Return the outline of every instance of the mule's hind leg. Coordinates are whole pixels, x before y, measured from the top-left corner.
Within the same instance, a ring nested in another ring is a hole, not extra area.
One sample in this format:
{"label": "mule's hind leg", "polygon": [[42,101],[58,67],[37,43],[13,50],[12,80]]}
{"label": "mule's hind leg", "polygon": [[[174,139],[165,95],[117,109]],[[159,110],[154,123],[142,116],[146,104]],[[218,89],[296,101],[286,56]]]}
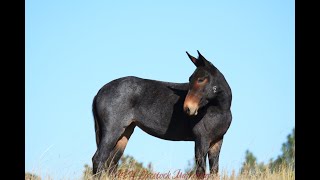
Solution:
{"label": "mule's hind leg", "polygon": [[99,146],[92,159],[93,165],[93,174],[95,174],[99,173],[105,169],[106,169],[106,162],[112,150],[112,148],[116,142],[116,140],[112,139],[109,137],[107,136],[112,136],[115,134],[109,133],[105,133],[105,135],[102,135]]}
{"label": "mule's hind leg", "polygon": [[98,148],[92,159],[93,165],[93,174],[95,174],[99,172],[108,168],[110,164],[110,160],[108,164],[108,162],[107,160],[113,157],[110,157],[110,155],[115,146],[116,145],[119,138],[125,132],[125,128],[122,128],[124,127],[120,125],[112,128],[109,128],[102,131],[101,138]]}
{"label": "mule's hind leg", "polygon": [[109,169],[111,173],[116,171],[117,170],[118,162],[123,154],[127,144],[133,132],[136,125],[133,123],[131,123],[125,130],[124,132],[118,140],[112,151],[110,155],[111,158],[108,159],[108,161],[111,161],[106,164],[110,164],[110,168],[111,169]]}

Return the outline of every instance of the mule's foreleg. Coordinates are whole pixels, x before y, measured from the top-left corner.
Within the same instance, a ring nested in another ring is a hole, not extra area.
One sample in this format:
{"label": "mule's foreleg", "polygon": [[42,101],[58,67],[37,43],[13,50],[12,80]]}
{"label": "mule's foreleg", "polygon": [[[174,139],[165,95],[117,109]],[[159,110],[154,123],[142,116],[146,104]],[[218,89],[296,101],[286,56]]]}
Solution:
{"label": "mule's foreleg", "polygon": [[210,145],[208,140],[206,139],[195,140],[195,156],[197,168],[196,171],[196,176],[200,178],[203,178],[205,176],[206,164],[206,158],[208,150]]}
{"label": "mule's foreleg", "polygon": [[208,152],[208,156],[210,169],[210,174],[215,174],[215,176],[218,172],[219,168],[219,156],[222,145],[223,139],[221,139],[216,142],[212,144],[211,145],[211,146]]}

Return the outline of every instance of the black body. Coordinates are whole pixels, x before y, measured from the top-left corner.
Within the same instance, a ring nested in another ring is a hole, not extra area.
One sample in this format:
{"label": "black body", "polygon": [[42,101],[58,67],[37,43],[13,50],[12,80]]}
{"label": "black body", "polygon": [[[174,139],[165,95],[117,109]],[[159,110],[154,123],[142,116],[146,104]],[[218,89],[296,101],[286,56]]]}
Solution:
{"label": "black body", "polygon": [[116,166],[135,127],[137,126],[150,135],[166,140],[179,141],[195,141],[195,154],[197,165],[197,175],[202,176],[205,172],[205,159],[208,154],[211,173],[217,173],[219,156],[224,134],[226,133],[230,125],[232,117],[230,109],[231,105],[231,90],[222,73],[208,61],[199,53],[199,59],[195,58],[188,54],[193,63],[198,67],[190,78],[190,83],[176,83],[164,82],[133,77],[125,77],[114,80],[102,87],[94,98],[93,105],[93,113],[95,121],[96,140],[98,149],[93,157],[93,174],[106,169],[115,170]]}

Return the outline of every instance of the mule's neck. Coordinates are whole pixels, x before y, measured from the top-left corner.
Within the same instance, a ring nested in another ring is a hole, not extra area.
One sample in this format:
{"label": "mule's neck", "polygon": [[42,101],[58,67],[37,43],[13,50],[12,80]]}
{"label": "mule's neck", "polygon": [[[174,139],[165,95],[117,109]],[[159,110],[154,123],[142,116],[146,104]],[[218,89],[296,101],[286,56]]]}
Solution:
{"label": "mule's neck", "polygon": [[230,110],[231,106],[232,98],[232,94],[231,89],[226,80],[223,74],[218,70],[218,77],[219,81],[218,85],[220,88],[220,90],[216,98],[216,102],[217,102],[219,107],[224,111]]}

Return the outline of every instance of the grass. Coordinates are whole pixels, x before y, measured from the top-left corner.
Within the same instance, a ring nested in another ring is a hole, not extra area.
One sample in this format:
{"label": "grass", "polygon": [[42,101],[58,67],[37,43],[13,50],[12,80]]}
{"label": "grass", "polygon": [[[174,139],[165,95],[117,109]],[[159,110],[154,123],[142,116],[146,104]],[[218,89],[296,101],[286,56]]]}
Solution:
{"label": "grass", "polygon": [[[288,166],[282,165],[278,170],[272,171],[268,169],[264,169],[262,172],[258,167],[253,171],[249,171],[237,174],[233,171],[230,173],[226,171],[222,171],[216,176],[211,175],[207,174],[203,179],[224,180],[295,180],[295,174],[294,165]],[[144,170],[137,171],[130,169],[126,169],[120,168],[117,172],[112,175],[107,175],[107,173],[102,173],[99,179],[104,180],[122,179],[125,180],[140,179],[138,180],[147,179],[186,179],[190,180],[197,179],[195,174],[188,174],[180,172],[179,176],[177,172],[173,173],[172,171],[170,175],[164,173],[162,174],[148,171]],[[97,176],[93,176],[89,167],[83,173],[82,180],[95,180]],[[26,172],[26,180],[40,180],[39,178]],[[69,179],[71,178],[66,178]]]}
{"label": "grass", "polygon": [[[291,169],[282,169],[281,171],[277,172],[273,172],[267,171],[267,172],[251,174],[252,173],[245,174],[241,174],[235,175],[234,171],[230,176],[227,171],[225,171],[221,173],[217,176],[215,176],[207,174],[204,179],[230,180],[294,180],[295,178],[295,174],[293,170]],[[164,176],[160,175],[159,178],[156,178],[157,174],[148,176],[143,173],[141,175],[137,174],[135,174],[134,179],[130,173],[125,176],[120,175],[120,176],[115,175],[109,176],[105,173],[99,178],[102,180],[122,179],[126,180],[139,179],[188,179],[192,180],[193,179],[197,179],[195,175],[194,174],[190,176],[181,174],[183,175],[176,177],[176,174],[173,174],[171,177],[167,178]],[[96,179],[90,172],[89,174],[85,174],[82,179],[85,180],[92,180]],[[35,176],[31,176],[26,174],[25,177],[26,180],[39,180],[41,179]],[[51,179],[53,178],[48,177],[44,179],[46,180]],[[71,178],[66,178],[69,179]]]}
{"label": "grass", "polygon": [[[295,180],[295,171],[294,164],[291,165],[283,165],[279,166],[279,168],[272,171],[267,168],[262,169],[257,166],[251,169],[238,174],[233,171],[231,173],[226,171],[222,171],[216,176],[211,175],[207,174],[203,179],[224,180]],[[170,174],[162,173],[162,174],[154,172],[144,169],[137,170],[131,167],[120,167],[117,172],[110,175],[106,175],[109,173],[102,173],[99,179],[104,180],[122,179],[125,180],[140,179],[138,180],[147,179],[186,179],[190,180],[197,179],[195,174],[187,174],[183,172],[171,172]],[[82,180],[95,180],[97,176],[93,176],[92,173],[91,167],[86,165],[83,173]],[[41,180],[38,176],[29,173],[25,173],[25,180]],[[48,175],[44,180],[52,179]],[[70,177],[66,179],[71,179]]]}

